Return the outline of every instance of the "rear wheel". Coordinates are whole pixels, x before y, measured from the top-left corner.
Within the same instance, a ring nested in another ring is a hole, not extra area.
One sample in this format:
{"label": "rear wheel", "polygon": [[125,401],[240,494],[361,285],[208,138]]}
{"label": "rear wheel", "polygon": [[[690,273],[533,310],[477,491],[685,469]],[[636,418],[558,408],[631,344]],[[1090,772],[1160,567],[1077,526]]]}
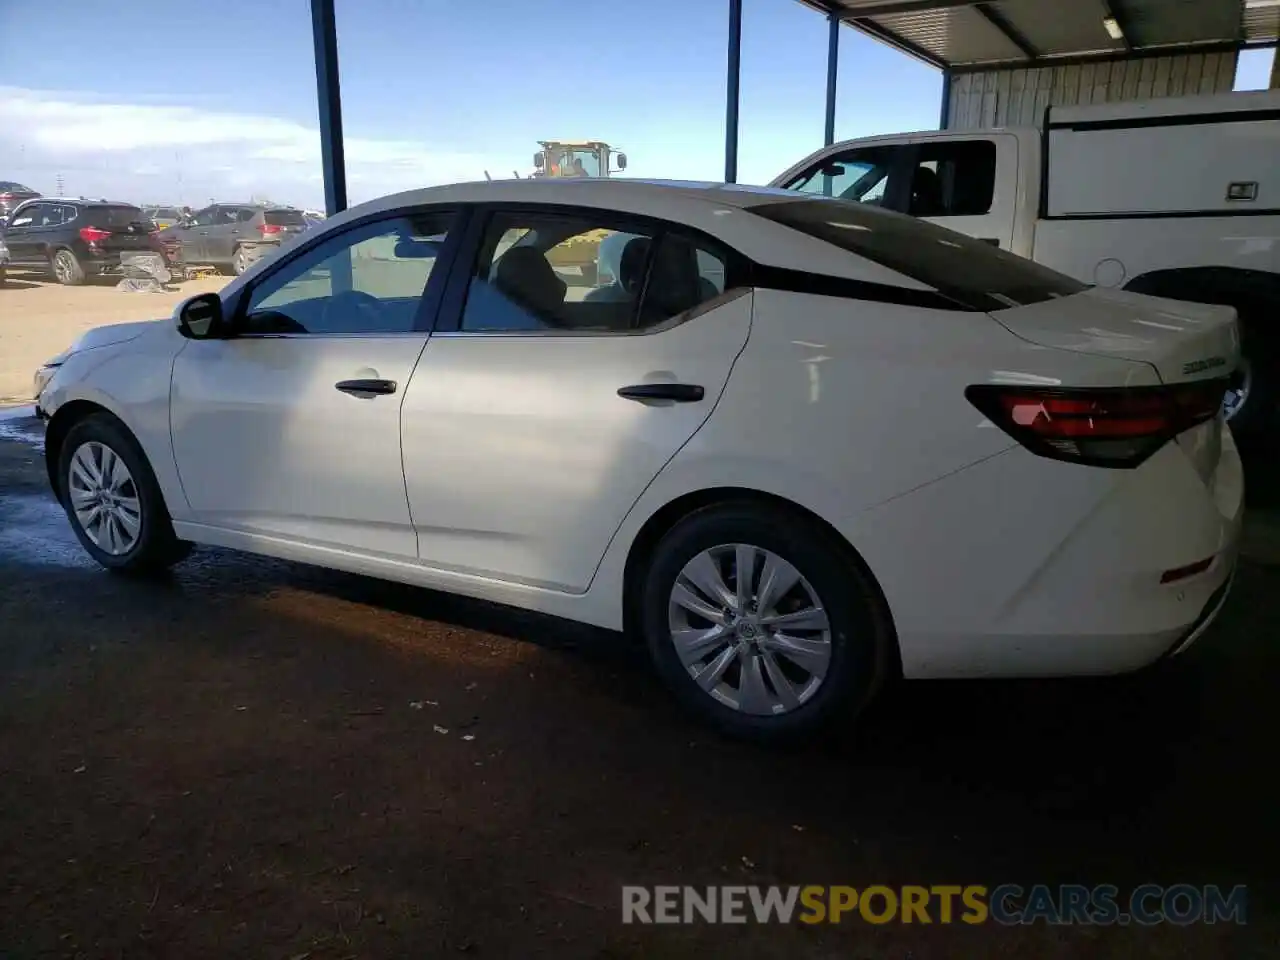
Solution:
{"label": "rear wheel", "polygon": [[83,268],[72,251],[64,248],[55,252],[52,262],[52,267],[55,279],[62,285],[79,285],[84,283],[85,275]]}
{"label": "rear wheel", "polygon": [[1244,446],[1275,447],[1280,440],[1280,371],[1280,344],[1254,313],[1241,310],[1239,318],[1242,360],[1224,401],[1224,411],[1236,437]]}
{"label": "rear wheel", "polygon": [[642,622],[650,653],[661,675],[682,704],[729,735],[762,741],[788,740],[811,735],[838,715],[851,716],[872,699],[886,673],[892,633],[867,575],[849,560],[828,532],[801,517],[764,505],[741,503],[708,507],[682,520],[658,544],[644,582]]}
{"label": "rear wheel", "polygon": [[161,571],[184,558],[190,551],[191,544],[177,539],[158,485],[145,457],[135,440],[113,416],[104,413],[92,415],[70,427],[59,454],[60,496],[76,536],[91,556],[107,569],[125,574]]}
{"label": "rear wheel", "polygon": [[232,263],[232,271],[237,276],[242,275],[248,268],[250,264],[248,258],[247,252],[243,246],[237,246],[234,253]]}

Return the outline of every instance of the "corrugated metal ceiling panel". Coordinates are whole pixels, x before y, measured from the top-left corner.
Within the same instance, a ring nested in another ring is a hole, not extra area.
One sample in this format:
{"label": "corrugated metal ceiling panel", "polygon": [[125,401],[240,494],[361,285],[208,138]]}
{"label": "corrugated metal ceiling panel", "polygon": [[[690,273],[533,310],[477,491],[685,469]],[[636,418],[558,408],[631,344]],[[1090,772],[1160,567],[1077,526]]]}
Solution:
{"label": "corrugated metal ceiling panel", "polygon": [[[1274,0],[986,0],[801,0],[814,8],[834,11],[856,27],[861,24],[890,43],[900,37],[905,50],[953,67],[1029,61],[1019,42],[1020,37],[1038,58],[1107,56],[1127,53],[1125,43],[1110,39],[1102,24],[1109,8],[1125,29],[1127,41],[1135,51],[1156,51],[1200,45],[1272,42],[1280,38],[1280,5]],[[1001,21],[1011,29],[1002,32]]]}
{"label": "corrugated metal ceiling panel", "polygon": [[940,59],[947,62],[984,63],[1026,59],[1016,45],[970,5],[937,10],[877,16],[872,18],[878,25],[911,42],[932,52]]}
{"label": "corrugated metal ceiling panel", "polygon": [[1122,11],[1130,42],[1139,47],[1235,40],[1238,36],[1243,7],[1241,0],[1121,0],[1117,5]]}
{"label": "corrugated metal ceiling panel", "polygon": [[1002,0],[991,5],[1009,24],[1018,29],[1040,56],[1080,55],[1086,53],[1111,54],[1125,52],[1123,43],[1111,39],[1101,23],[1107,12],[1099,0],[1076,0],[1051,6],[1040,0]]}

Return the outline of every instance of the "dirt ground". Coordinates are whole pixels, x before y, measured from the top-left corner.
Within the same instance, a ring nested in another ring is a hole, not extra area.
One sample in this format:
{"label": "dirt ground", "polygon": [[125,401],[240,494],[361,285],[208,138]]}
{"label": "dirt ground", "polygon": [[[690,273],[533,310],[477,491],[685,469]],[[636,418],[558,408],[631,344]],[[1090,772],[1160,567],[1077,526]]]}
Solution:
{"label": "dirt ground", "polygon": [[[1280,956],[1275,758],[1280,702],[1275,693],[1280,630],[1280,526],[1270,514],[1251,515],[1246,555],[1224,618],[1189,654],[1158,671],[1114,680],[1053,683],[914,683],[895,688],[859,725],[799,750],[767,751],[719,740],[679,714],[635,654],[607,633],[395,585],[203,548],[163,582],[128,581],[104,573],[85,559],[47,490],[35,421],[0,418],[0,957],[381,958],[454,956],[591,958],[698,957],[954,960],[961,957],[1258,958]],[[623,926],[621,884],[985,883],[1249,884],[1248,925],[1129,927],[869,926]]]}
{"label": "dirt ground", "polygon": [[101,279],[76,287],[63,286],[38,273],[9,270],[9,281],[0,291],[0,402],[30,399],[33,374],[39,365],[65,348],[86,330],[101,325],[169,317],[176,305],[184,299],[197,293],[221,289],[230,278],[218,277],[190,281],[174,285],[171,291],[155,294],[116,291],[113,280]]}

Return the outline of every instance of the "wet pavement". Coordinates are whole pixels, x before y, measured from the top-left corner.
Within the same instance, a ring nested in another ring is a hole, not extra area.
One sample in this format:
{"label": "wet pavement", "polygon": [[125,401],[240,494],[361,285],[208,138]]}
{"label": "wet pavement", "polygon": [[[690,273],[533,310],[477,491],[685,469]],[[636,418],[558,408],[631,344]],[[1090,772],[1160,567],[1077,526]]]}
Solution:
{"label": "wet pavement", "polygon": [[[1273,957],[1279,954],[1275,763],[1280,701],[1275,694],[1280,611],[1280,534],[1266,513],[1250,518],[1251,544],[1224,617],[1188,656],[1152,673],[1106,681],[902,684],[857,726],[800,750],[768,751],[718,740],[677,712],[639,658],[610,634],[420,590],[203,548],[164,582],[135,582],[105,574],[84,557],[46,488],[38,423],[0,412],[0,957],[377,957],[440,956],[904,958],[1005,957]],[[1249,925],[1134,928],[871,925],[856,919],[835,927],[623,926],[619,910],[621,884],[1001,884],[1249,884]]]}

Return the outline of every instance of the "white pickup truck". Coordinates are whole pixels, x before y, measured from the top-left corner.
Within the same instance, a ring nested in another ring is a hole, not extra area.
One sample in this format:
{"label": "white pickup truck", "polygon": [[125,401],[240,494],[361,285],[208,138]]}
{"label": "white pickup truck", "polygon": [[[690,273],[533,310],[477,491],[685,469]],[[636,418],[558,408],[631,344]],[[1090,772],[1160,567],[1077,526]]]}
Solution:
{"label": "white pickup truck", "polygon": [[918,216],[989,242],[1090,283],[1176,299],[1235,306],[1246,360],[1225,403],[1235,434],[1245,442],[1280,438],[1280,90],[1047,109],[1043,127],[911,133],[846,141],[814,153],[774,180],[772,186],[872,203]]}

